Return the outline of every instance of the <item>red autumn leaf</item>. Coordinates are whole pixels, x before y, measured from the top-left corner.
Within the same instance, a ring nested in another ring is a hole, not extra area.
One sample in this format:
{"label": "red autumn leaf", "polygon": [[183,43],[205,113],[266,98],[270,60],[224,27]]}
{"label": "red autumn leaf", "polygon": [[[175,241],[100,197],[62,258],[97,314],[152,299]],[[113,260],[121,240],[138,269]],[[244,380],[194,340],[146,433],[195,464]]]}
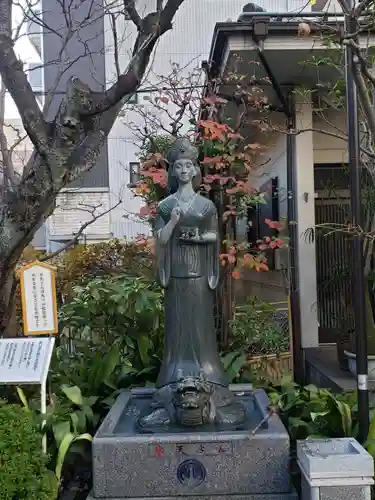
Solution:
{"label": "red autumn leaf", "polygon": [[220,176],[219,180],[219,184],[222,185],[223,185],[227,184],[230,179],[230,178],[224,176]]}
{"label": "red autumn leaf", "polygon": [[273,221],[267,218],[266,217],[265,222],[271,229],[274,229],[279,230],[283,228],[283,224],[278,221]]}
{"label": "red autumn leaf", "polygon": [[205,157],[202,162],[203,163],[209,165],[213,165],[219,162],[222,163],[223,157],[219,155],[212,157]]}
{"label": "red autumn leaf", "polygon": [[284,245],[284,241],[280,239],[275,239],[277,240],[274,240],[278,248],[283,248],[285,244]]}
{"label": "red autumn leaf", "polygon": [[256,270],[257,272],[264,271],[269,271],[269,267],[266,265],[268,264],[266,264],[262,262],[262,263],[257,264]]}
{"label": "red autumn leaf", "polygon": [[225,140],[225,135],[230,129],[228,125],[219,123],[211,120],[201,120],[197,122],[197,125],[203,128],[204,132],[204,137],[214,140],[216,139],[221,140]]}
{"label": "red autumn leaf", "polygon": [[202,99],[202,102],[211,106],[215,106],[217,104],[224,104],[228,102],[224,99],[219,97],[214,94],[211,95],[206,97]]}
{"label": "red autumn leaf", "polygon": [[239,191],[237,187],[232,187],[234,188],[230,188],[226,189],[226,193],[232,195],[230,194],[235,194]]}
{"label": "red autumn leaf", "polygon": [[156,101],[159,101],[163,103],[168,104],[169,102],[169,98],[168,98],[164,96],[160,97],[158,97],[157,96]]}
{"label": "red autumn leaf", "polygon": [[246,265],[248,265],[252,264],[252,263],[254,259],[254,258],[251,254],[247,253],[245,253],[243,257],[243,260]]}
{"label": "red autumn leaf", "polygon": [[140,212],[139,212],[141,217],[147,217],[149,215],[150,211],[150,209],[148,205],[144,205],[146,206],[141,207]]}

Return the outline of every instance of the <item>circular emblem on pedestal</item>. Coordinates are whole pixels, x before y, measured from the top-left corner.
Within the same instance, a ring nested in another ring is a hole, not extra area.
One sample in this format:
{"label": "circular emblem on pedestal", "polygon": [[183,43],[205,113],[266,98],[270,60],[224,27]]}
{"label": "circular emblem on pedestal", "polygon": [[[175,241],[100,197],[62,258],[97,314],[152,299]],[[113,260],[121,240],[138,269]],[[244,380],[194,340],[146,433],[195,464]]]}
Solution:
{"label": "circular emblem on pedestal", "polygon": [[202,463],[195,459],[186,460],[180,464],[177,470],[177,477],[179,481],[183,486],[192,487],[196,487],[203,483],[206,478],[206,472],[205,468]]}

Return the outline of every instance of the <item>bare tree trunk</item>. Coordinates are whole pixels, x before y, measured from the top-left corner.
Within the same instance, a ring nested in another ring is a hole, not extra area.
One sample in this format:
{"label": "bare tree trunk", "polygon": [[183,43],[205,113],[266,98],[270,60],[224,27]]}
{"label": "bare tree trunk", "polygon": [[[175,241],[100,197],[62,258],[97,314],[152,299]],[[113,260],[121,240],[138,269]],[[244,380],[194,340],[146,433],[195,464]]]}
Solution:
{"label": "bare tree trunk", "polygon": [[[53,212],[60,190],[92,168],[96,164],[106,139],[122,108],[125,100],[131,97],[140,85],[148,66],[151,55],[160,37],[172,28],[173,18],[184,0],[168,0],[156,3],[159,9],[142,18],[137,12],[134,0],[123,0],[123,11],[133,22],[138,32],[131,61],[126,69],[109,89],[101,93],[92,91],[88,85],[76,78],[71,80],[65,97],[53,122],[47,122],[40,109],[21,62],[15,52],[12,31],[12,0],[0,0],[0,78],[4,85],[2,97],[6,88],[17,108],[25,130],[35,149],[22,174],[18,177],[8,168],[5,175],[7,182],[0,185],[0,336],[6,333],[12,309],[14,290],[14,270],[25,248],[31,241],[36,231]],[[12,166],[4,130],[3,106],[0,111],[0,146],[2,150],[2,162],[7,167]]]}

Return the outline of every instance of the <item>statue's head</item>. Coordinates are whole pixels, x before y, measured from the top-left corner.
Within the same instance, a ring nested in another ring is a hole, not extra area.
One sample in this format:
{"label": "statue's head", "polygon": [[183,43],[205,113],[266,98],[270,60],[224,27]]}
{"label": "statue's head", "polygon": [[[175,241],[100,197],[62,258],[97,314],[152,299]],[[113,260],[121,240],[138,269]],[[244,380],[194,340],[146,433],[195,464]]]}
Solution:
{"label": "statue's head", "polygon": [[169,151],[167,156],[168,166],[168,185],[171,193],[175,192],[180,184],[185,184],[192,183],[194,190],[198,189],[202,181],[200,168],[197,163],[198,155],[198,149],[186,138],[179,138],[174,142]]}

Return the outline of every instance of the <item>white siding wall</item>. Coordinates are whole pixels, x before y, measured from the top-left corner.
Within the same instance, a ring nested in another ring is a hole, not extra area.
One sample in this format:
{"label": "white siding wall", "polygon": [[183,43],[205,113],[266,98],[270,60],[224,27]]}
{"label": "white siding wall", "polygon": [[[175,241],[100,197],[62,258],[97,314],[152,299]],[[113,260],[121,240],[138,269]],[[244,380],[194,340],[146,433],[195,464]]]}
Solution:
{"label": "white siding wall", "polygon": [[[287,217],[287,178],[286,155],[286,134],[282,134],[276,132],[269,134],[264,134],[259,137],[259,140],[255,141],[266,145],[266,149],[262,155],[258,158],[258,166],[254,170],[253,175],[250,175],[250,181],[254,188],[258,189],[271,178],[278,177],[278,181],[279,213],[280,217]],[[284,115],[280,113],[273,113],[270,118],[270,121],[275,128],[286,129],[286,120]]]}
{"label": "white siding wall", "polygon": [[[186,0],[178,11],[174,23],[173,30],[165,34],[158,43],[152,61],[144,86],[148,87],[157,81],[155,75],[165,75],[171,72],[171,63],[178,63],[186,76],[204,60],[208,58],[214,29],[216,22],[236,21],[241,12],[247,0]],[[110,134],[108,145],[111,204],[118,198],[120,192],[123,202],[122,207],[111,213],[111,231],[118,237],[126,236],[133,237],[138,231],[143,233],[148,230],[148,226],[136,225],[122,216],[130,212],[139,212],[141,204],[140,199],[134,199],[132,192],[127,187],[129,176],[127,169],[129,161],[137,161],[137,151],[136,140],[126,123],[137,121],[141,124],[140,118],[134,113],[130,112],[125,109],[125,116],[117,122]],[[135,33],[131,22],[123,20],[117,24],[118,37],[120,41],[119,52],[120,65],[122,71],[130,59]],[[286,12],[290,11],[311,10],[306,1],[300,0],[269,0],[255,2],[270,11]],[[108,84],[114,81],[115,75],[113,40],[109,18],[106,23],[106,73]],[[143,15],[155,6],[156,1],[147,0],[137,0],[136,5],[139,12]],[[147,106],[144,95],[140,93],[138,105]]]}
{"label": "white siding wall", "polygon": [[[48,221],[48,235],[50,240],[70,240],[81,227],[85,223],[93,218],[90,212],[96,207],[94,214],[96,216],[108,210],[109,204],[109,199],[108,192],[104,189],[95,189],[90,190],[87,189],[83,190],[67,190],[60,193],[57,199],[57,206],[53,214]],[[84,233],[88,239],[93,240],[107,239],[111,236],[108,232],[109,222],[109,213],[101,217],[96,221],[88,226]]]}

